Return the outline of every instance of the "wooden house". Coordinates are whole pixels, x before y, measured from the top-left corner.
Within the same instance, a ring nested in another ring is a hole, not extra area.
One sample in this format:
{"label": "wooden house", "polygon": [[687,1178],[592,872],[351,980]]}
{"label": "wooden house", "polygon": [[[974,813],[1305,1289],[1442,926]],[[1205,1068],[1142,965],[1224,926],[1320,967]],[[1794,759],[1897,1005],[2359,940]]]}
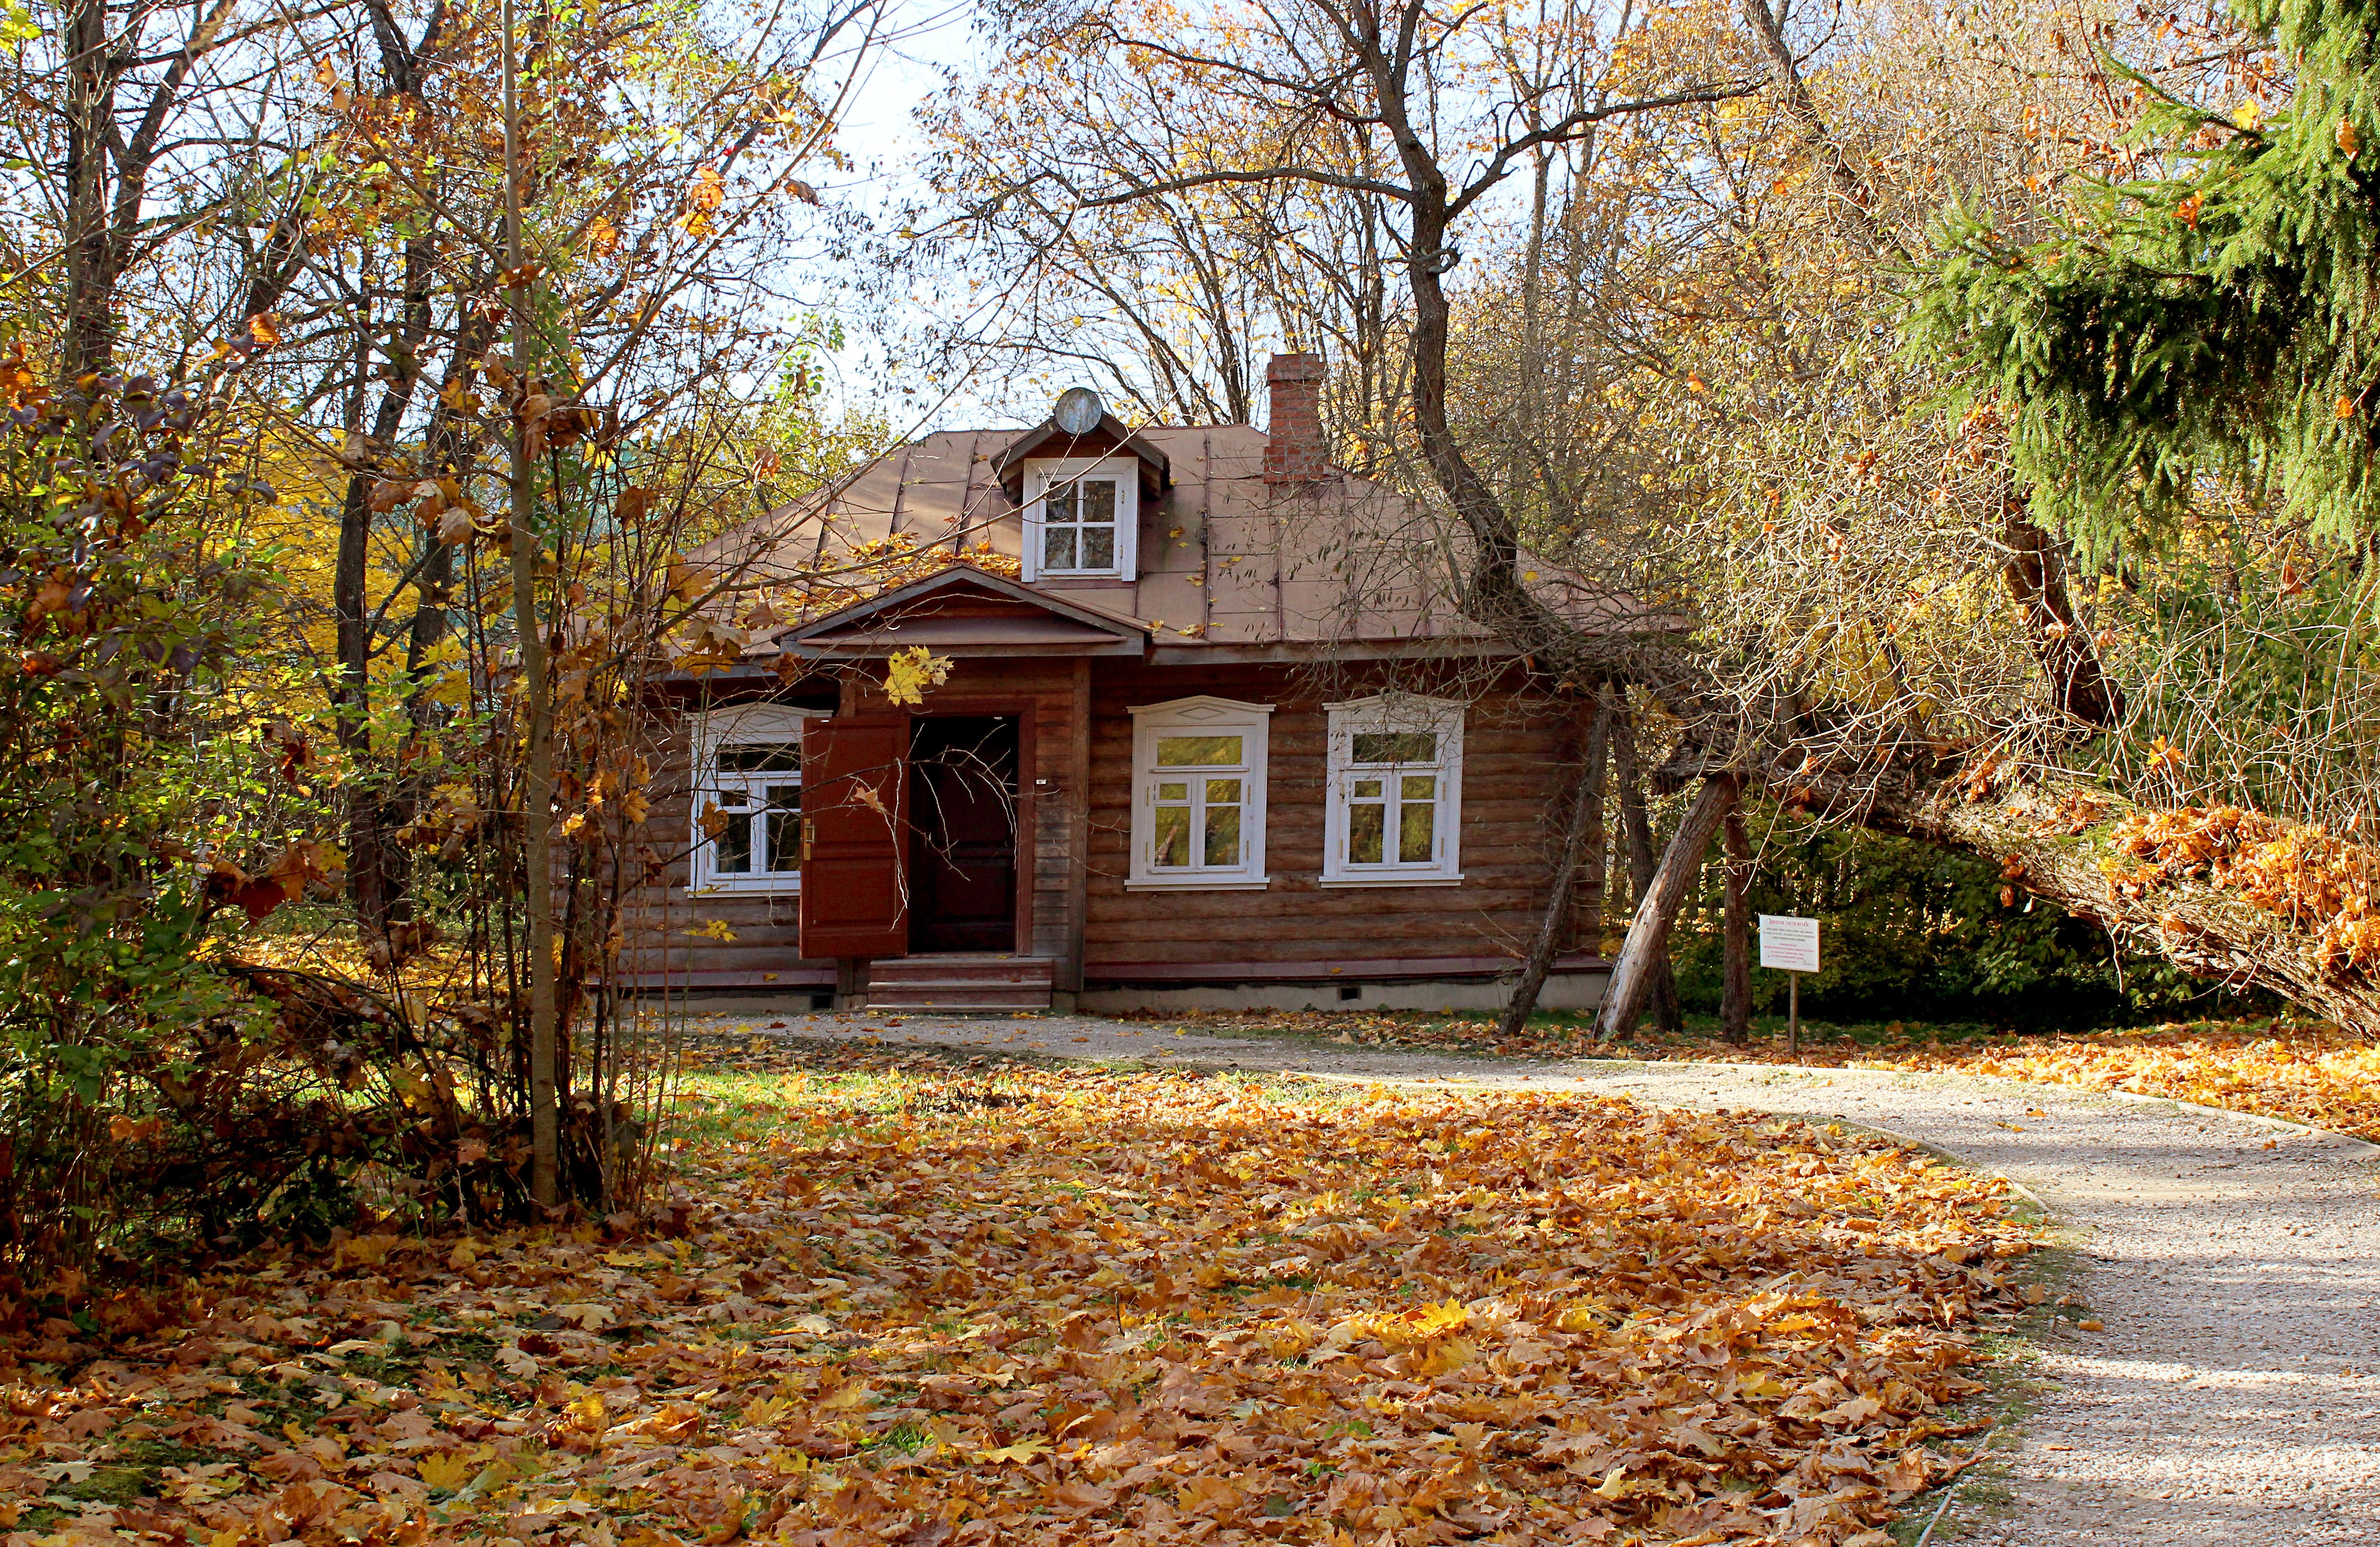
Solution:
{"label": "wooden house", "polygon": [[[654,804],[655,847],[678,856],[646,902],[647,937],[629,962],[637,986],[772,996],[847,1009],[1492,1008],[1544,915],[1557,795],[1574,767],[1585,704],[1511,659],[1445,601],[1444,545],[1425,510],[1327,463],[1318,415],[1321,361],[1293,354],[1272,359],[1269,433],[1241,425],[1126,428],[1079,389],[1033,429],[938,432],[892,451],[831,489],[729,533],[693,558],[750,594],[780,597],[732,666],[677,683],[674,797]],[[1605,982],[1597,896],[1587,895],[1541,1003],[1589,1008]],[[1627,610],[1548,570],[1548,598],[1593,625],[1630,627]],[[887,661],[922,647],[949,672],[912,703],[887,695]],[[917,577],[881,589],[869,583],[891,554]]]}

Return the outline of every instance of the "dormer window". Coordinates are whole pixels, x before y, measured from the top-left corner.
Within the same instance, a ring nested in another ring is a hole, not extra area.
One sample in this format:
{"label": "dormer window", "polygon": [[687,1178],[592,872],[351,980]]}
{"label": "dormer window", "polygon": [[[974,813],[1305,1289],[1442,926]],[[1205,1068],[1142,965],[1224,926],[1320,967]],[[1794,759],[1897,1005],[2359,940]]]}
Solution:
{"label": "dormer window", "polygon": [[1132,457],[1032,460],[1026,464],[1025,477],[1026,578],[1134,577],[1138,518],[1138,466]]}

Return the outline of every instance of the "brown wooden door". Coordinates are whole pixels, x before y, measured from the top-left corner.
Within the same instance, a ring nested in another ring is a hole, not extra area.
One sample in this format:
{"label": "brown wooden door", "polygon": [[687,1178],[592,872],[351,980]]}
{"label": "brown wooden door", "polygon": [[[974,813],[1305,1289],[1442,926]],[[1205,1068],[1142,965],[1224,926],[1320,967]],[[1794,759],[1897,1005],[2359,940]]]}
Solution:
{"label": "brown wooden door", "polygon": [[911,948],[916,952],[1009,952],[1016,949],[1018,730],[1015,719],[1005,717],[929,717],[917,719],[911,745],[909,871],[912,889]]}
{"label": "brown wooden door", "polygon": [[910,727],[906,715],[869,715],[810,721],[804,733],[802,802],[805,836],[800,907],[800,948],[804,957],[899,957],[908,952],[908,902],[904,862],[906,844],[906,766]]}

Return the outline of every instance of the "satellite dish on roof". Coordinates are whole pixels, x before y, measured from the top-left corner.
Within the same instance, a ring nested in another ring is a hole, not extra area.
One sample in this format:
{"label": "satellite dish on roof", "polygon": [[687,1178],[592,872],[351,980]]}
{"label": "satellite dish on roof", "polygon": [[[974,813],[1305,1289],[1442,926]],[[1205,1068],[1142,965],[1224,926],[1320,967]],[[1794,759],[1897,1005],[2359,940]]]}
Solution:
{"label": "satellite dish on roof", "polygon": [[1060,394],[1052,413],[1052,420],[1058,429],[1071,435],[1084,435],[1096,429],[1105,415],[1104,404],[1095,391],[1085,387],[1075,387]]}

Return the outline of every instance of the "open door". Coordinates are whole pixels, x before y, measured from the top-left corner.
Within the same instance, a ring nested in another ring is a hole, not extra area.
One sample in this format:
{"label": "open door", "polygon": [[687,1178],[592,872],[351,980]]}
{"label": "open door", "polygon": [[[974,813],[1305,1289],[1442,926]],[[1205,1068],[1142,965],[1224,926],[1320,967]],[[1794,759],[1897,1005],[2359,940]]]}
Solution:
{"label": "open door", "polygon": [[910,946],[915,953],[967,952],[1014,953],[1017,949],[1017,822],[1018,722],[1014,717],[928,717],[917,719],[911,745],[908,870],[911,895]]}
{"label": "open door", "polygon": [[908,953],[908,914],[905,853],[907,844],[907,758],[911,731],[907,715],[850,716],[808,722],[804,733],[802,800],[805,840],[800,900],[800,947],[803,957],[899,957]]}

